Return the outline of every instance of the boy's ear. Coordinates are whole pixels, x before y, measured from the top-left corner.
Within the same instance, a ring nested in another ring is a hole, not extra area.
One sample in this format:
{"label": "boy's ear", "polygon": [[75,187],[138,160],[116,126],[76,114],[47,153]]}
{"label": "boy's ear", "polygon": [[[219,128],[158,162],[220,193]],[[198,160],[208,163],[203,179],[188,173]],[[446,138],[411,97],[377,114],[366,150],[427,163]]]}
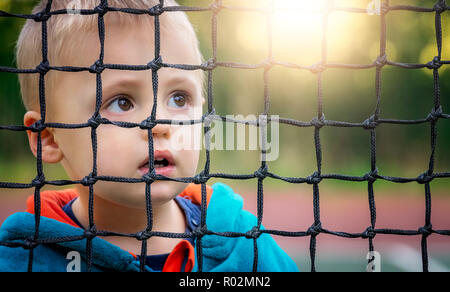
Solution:
{"label": "boy's ear", "polygon": [[[55,141],[54,134],[50,129],[46,129],[41,132],[42,152],[42,158],[43,162],[50,163],[56,163],[60,162],[63,158],[63,154],[59,146]],[[27,132],[29,143],[30,148],[35,157],[37,157],[38,149],[37,151],[38,141],[38,137],[39,133],[28,130]],[[37,121],[41,120],[41,116],[38,112],[32,111],[28,111],[24,116],[24,124],[27,128],[31,126]]]}

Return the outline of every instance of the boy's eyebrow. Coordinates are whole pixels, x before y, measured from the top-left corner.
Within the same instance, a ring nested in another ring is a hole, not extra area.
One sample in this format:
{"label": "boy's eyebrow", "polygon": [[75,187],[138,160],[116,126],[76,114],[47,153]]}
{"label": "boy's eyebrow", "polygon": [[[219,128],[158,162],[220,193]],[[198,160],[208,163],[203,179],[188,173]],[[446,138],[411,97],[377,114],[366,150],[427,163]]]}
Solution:
{"label": "boy's eyebrow", "polygon": [[[115,88],[122,88],[127,87],[138,88],[146,84],[142,82],[142,76],[137,76],[126,74],[121,74],[118,77],[106,78],[103,79],[103,86],[102,86],[104,93],[108,93]],[[182,85],[183,87],[187,87],[194,92],[198,84],[199,80],[194,76],[190,74],[176,74],[168,73],[166,78],[160,78],[159,83],[159,89],[163,86],[168,87],[174,87],[178,85]],[[152,83],[152,78],[150,73],[148,76],[148,82]]]}
{"label": "boy's eyebrow", "polygon": [[167,79],[166,84],[168,86],[172,86],[181,85],[186,86],[194,90],[198,84],[196,83],[198,82],[195,77],[190,74],[189,75],[185,74],[180,74],[176,75],[172,75]]}
{"label": "boy's eyebrow", "polygon": [[[108,78],[104,78],[103,81],[103,85],[102,87],[104,92],[109,92],[115,88],[132,87],[134,88],[142,86],[142,78],[128,74],[120,74],[120,76],[118,77]],[[150,77],[149,80],[151,80]]]}

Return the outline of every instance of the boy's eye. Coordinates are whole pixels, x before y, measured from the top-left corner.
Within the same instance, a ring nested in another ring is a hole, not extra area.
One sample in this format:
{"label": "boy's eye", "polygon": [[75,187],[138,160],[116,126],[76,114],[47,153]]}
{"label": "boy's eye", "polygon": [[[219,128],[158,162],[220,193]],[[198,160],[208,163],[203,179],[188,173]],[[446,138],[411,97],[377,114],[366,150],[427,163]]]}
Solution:
{"label": "boy's eye", "polygon": [[123,97],[119,98],[117,98],[111,102],[109,106],[108,105],[108,109],[110,112],[119,113],[130,111],[134,107],[132,102],[127,98]]}
{"label": "boy's eye", "polygon": [[175,94],[169,99],[168,104],[170,107],[179,108],[183,108],[187,105],[188,99],[184,94],[178,93],[176,94]]}

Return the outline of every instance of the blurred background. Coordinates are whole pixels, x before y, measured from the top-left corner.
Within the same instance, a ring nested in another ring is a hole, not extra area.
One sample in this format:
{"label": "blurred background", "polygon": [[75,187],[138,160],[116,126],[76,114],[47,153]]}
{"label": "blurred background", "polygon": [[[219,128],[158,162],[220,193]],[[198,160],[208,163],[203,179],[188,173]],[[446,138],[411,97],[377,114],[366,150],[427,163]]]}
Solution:
{"label": "blurred background", "polygon": [[[272,21],[272,46],[274,60],[308,66],[321,61],[322,37],[322,15],[315,11],[326,1],[314,0],[275,0]],[[427,170],[431,151],[430,140],[430,124],[415,125],[381,125],[377,127],[377,166],[381,175],[414,178]],[[361,70],[329,69],[323,73],[323,106],[326,119],[361,123],[374,113],[376,100],[375,89],[375,68]],[[328,22],[328,63],[371,64],[380,53],[380,16],[362,13],[332,12]],[[434,94],[432,70],[426,69],[409,70],[385,65],[382,76],[381,118],[413,120],[426,118],[433,107]],[[217,61],[253,64],[263,62],[268,56],[267,18],[259,12],[222,9],[218,16]],[[408,63],[428,63],[438,54],[435,33],[435,13],[392,11],[387,15],[387,56],[390,61]],[[322,227],[334,231],[361,232],[371,225],[366,182],[354,183],[324,179],[320,184]],[[317,115],[317,76],[309,71],[274,66],[269,75],[270,114],[308,122]],[[264,69],[247,70],[218,67],[213,74],[214,106],[218,115],[258,116],[264,109]],[[305,231],[313,222],[312,187],[304,184],[295,185],[268,178],[264,182],[264,224],[266,228],[290,231]],[[425,224],[424,186],[417,183],[398,184],[379,180],[374,183],[377,208],[377,227],[416,230]],[[359,128],[336,128],[326,127],[321,130],[323,163],[321,172],[360,176],[370,171],[370,132]],[[307,177],[317,170],[314,141],[314,129],[279,125],[279,158],[268,163],[269,171],[285,177]],[[368,240],[346,239],[320,234],[317,238],[317,271],[365,271]],[[29,183],[36,175],[36,160],[29,150],[25,133],[2,130],[0,134],[0,182]],[[407,237],[378,235],[374,238],[375,249],[381,254],[382,271],[421,271],[420,235]],[[211,152],[211,173],[251,174],[260,167],[260,151],[248,150],[215,150]],[[16,74],[0,73],[0,125],[21,125],[25,110],[21,101],[18,80]],[[450,229],[450,179],[436,179],[431,182],[433,201],[432,221],[434,229]],[[14,53],[15,43],[23,23],[20,19],[0,17],[0,66],[15,67]],[[450,271],[450,238],[433,234],[429,239],[430,270]],[[197,31],[205,61],[212,58],[212,11],[187,13]],[[440,119],[438,125],[435,172],[450,172],[450,120]],[[309,237],[301,238],[276,237],[277,242],[293,257],[304,272],[310,270]],[[34,190],[18,190],[0,189],[0,225],[9,214],[23,210],[26,197],[32,194]],[[257,179],[238,181],[211,179],[208,184],[223,180],[245,198],[245,207],[256,214]],[[445,65],[440,69],[441,101],[444,113],[450,113],[450,65]],[[0,10],[16,13],[29,13],[38,0],[0,0]],[[443,43],[442,60],[450,60],[450,11],[442,13]],[[252,7],[268,7],[270,0],[223,0],[224,5]],[[45,175],[48,180],[68,179],[60,165],[45,165]],[[436,0],[391,0],[389,5],[413,5],[432,8]],[[366,8],[370,0],[335,0],[335,6]],[[208,7],[213,0],[179,0],[180,5]]]}

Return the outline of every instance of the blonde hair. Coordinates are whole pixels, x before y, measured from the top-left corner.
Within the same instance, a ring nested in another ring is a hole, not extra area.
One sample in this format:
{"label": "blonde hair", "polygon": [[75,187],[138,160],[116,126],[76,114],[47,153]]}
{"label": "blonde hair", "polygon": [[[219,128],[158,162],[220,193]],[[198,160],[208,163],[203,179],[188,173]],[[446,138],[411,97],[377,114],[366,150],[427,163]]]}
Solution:
{"label": "blonde hair", "polygon": [[[90,15],[64,14],[62,15],[52,15],[47,23],[48,57],[53,66],[72,66],[68,62],[76,57],[74,46],[67,45],[74,35],[82,35],[83,32],[97,30],[98,19],[96,14]],[[25,24],[18,39],[16,47],[16,57],[18,69],[35,69],[42,61],[42,24],[30,19]],[[196,33],[186,14],[179,12],[166,12],[161,15],[160,27],[161,31],[168,30],[180,32],[185,32],[183,36],[188,37],[192,44],[199,64],[203,62]],[[23,103],[27,110],[39,110],[39,104],[39,74],[19,74],[19,79]],[[100,4],[100,0],[58,0],[52,2],[51,11],[67,9],[71,12],[77,9],[93,9]],[[119,12],[109,12],[105,15],[105,19],[112,19],[120,24],[140,24],[144,21],[153,26],[153,17],[140,17],[134,14]],[[108,7],[140,9],[149,9],[159,4],[159,0],[108,0]],[[49,71],[46,76],[46,90],[51,89],[54,84],[54,71]],[[43,11],[46,7],[48,0],[41,0],[34,8],[32,13],[36,14]],[[179,6],[175,0],[164,0],[164,6]],[[203,85],[203,72],[200,72],[200,80]],[[60,62],[64,60],[62,64],[53,64],[56,60]]]}

